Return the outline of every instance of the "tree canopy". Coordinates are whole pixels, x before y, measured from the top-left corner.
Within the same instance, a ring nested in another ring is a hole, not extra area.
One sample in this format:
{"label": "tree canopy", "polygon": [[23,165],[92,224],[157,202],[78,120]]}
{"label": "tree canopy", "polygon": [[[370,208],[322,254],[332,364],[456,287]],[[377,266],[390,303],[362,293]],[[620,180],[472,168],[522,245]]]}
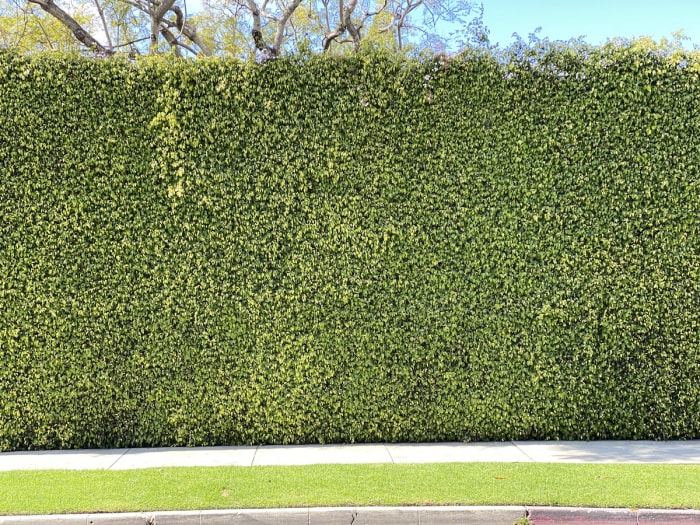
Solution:
{"label": "tree canopy", "polygon": [[126,51],[130,55],[172,52],[178,56],[229,56],[264,61],[288,52],[321,52],[344,53],[358,50],[363,43],[405,51],[428,49],[439,52],[445,50],[450,44],[442,33],[440,25],[449,23],[471,28],[481,20],[474,2],[469,0],[201,0],[115,0],[11,0],[0,11],[0,46],[16,48],[26,51],[51,50],[74,50],[103,57]]}

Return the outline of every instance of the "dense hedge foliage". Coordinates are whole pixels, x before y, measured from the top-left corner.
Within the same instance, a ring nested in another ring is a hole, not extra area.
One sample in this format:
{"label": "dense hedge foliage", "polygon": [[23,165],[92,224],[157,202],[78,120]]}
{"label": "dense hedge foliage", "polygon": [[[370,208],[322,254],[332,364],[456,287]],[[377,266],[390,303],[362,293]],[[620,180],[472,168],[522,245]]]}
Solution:
{"label": "dense hedge foliage", "polygon": [[612,46],[596,49],[557,48],[498,59],[484,54],[416,61],[369,52],[348,58],[292,57],[257,66],[218,60],[95,61],[77,57],[0,55],[0,449],[319,442],[700,437],[700,68],[693,58]]}

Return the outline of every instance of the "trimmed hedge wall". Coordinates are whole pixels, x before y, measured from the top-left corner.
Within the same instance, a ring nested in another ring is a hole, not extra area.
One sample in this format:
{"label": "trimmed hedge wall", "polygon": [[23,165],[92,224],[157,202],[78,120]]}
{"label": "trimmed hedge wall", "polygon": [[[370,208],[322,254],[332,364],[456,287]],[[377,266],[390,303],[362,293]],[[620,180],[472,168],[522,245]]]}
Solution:
{"label": "trimmed hedge wall", "polygon": [[397,441],[700,437],[700,68],[693,58],[613,46],[591,50],[556,48],[501,60],[482,54],[417,61],[370,52],[347,58],[284,58],[259,66],[219,60],[96,61],[77,57],[0,53],[0,449]]}

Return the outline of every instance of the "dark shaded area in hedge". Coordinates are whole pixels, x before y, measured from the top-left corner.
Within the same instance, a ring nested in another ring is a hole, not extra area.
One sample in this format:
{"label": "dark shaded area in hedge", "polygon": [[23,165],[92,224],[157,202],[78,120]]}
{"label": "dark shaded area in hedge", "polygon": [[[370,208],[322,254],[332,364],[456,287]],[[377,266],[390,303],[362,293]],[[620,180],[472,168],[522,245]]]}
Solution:
{"label": "dark shaded area in hedge", "polygon": [[0,55],[0,449],[335,442],[700,437],[700,67],[696,60],[610,47],[585,52],[564,48],[506,63],[480,54],[420,63],[377,54],[341,58],[281,59],[261,67],[222,61],[95,61],[74,57]]}

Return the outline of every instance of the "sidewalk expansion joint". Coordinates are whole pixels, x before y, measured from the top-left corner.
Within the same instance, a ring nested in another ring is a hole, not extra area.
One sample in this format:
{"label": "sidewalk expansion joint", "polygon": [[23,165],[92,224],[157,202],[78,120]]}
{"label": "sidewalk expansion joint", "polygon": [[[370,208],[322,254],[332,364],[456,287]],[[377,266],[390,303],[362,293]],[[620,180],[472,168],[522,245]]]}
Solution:
{"label": "sidewalk expansion joint", "polygon": [[511,444],[521,453],[531,462],[536,462],[533,458],[528,455],[515,441],[510,441]]}
{"label": "sidewalk expansion joint", "polygon": [[112,470],[117,463],[131,450],[131,448],[127,448],[109,467],[107,467],[107,470]]}
{"label": "sidewalk expansion joint", "polygon": [[[390,459],[390,461],[393,465],[394,464],[396,463],[393,457],[387,444],[384,444],[384,447]],[[354,518],[353,516],[353,520],[354,522]]]}

